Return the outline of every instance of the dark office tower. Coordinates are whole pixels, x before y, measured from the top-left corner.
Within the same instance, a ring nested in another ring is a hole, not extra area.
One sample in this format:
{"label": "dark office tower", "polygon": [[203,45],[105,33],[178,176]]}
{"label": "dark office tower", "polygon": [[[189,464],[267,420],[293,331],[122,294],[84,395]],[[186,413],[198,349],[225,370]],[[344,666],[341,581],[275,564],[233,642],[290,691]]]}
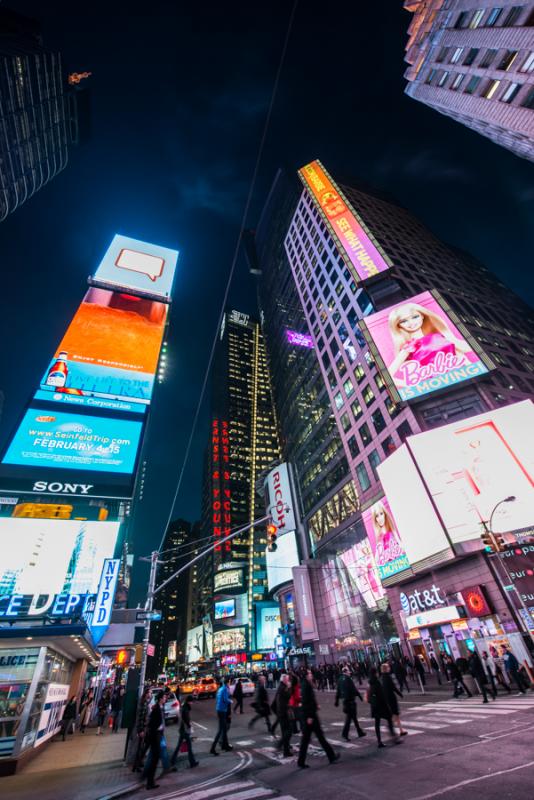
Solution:
{"label": "dark office tower", "polygon": [[516,3],[506,0],[497,7],[490,3],[482,4],[477,0],[406,0],[404,8],[413,13],[406,50],[406,60],[410,65],[405,74],[409,82],[405,90],[408,95],[461,123],[525,158],[534,160],[534,84],[532,77],[534,70],[534,2]]}
{"label": "dark office tower", "polygon": [[[224,315],[213,373],[213,396],[207,478],[210,489],[209,513],[211,518],[211,531],[215,538],[222,538],[235,528],[252,522],[265,514],[261,478],[280,455],[264,342],[259,323],[243,313],[231,311]],[[266,593],[265,551],[266,542],[265,524],[250,529],[232,541],[218,546],[214,553],[214,573],[231,564],[239,564],[246,593],[246,623],[252,632],[254,602],[264,600]]]}
{"label": "dark office tower", "polygon": [[38,24],[7,9],[1,9],[0,14],[0,94],[2,101],[0,108],[0,222],[19,207],[64,169],[68,160],[68,148],[77,130],[75,104],[72,93],[68,92],[60,54],[46,49],[43,44]]}
{"label": "dark office tower", "polygon": [[[151,670],[152,678],[164,669],[169,650],[169,643],[177,643],[184,639],[186,633],[187,615],[187,603],[189,588],[189,571],[186,570],[159,593],[155,599],[154,607],[162,613],[162,620],[153,625],[151,639],[155,645],[156,651]],[[161,553],[161,559],[163,563],[159,566],[157,576],[157,584],[160,585],[190,559],[190,546],[192,539],[192,527],[190,523],[182,519],[177,519],[170,524],[166,534]]]}

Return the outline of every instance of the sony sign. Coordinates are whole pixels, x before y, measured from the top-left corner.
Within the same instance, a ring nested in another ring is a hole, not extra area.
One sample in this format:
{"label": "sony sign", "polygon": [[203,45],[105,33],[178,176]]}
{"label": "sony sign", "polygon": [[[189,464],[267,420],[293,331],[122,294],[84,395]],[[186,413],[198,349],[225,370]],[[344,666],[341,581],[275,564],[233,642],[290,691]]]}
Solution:
{"label": "sony sign", "polygon": [[89,495],[91,489],[95,487],[91,484],[66,483],[58,482],[36,481],[33,485],[32,491],[39,493],[68,494],[72,494]]}
{"label": "sony sign", "polygon": [[280,535],[296,530],[295,511],[295,505],[292,497],[288,466],[286,463],[282,463],[270,472],[266,479],[265,484],[267,499],[267,511],[272,517],[274,523],[277,527],[279,536]]}

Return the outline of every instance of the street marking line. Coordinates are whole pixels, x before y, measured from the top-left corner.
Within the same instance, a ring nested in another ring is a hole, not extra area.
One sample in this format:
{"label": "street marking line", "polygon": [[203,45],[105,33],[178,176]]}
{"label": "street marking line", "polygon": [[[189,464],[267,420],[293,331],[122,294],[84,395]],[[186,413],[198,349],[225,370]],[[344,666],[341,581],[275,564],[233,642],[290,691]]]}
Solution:
{"label": "street marking line", "polygon": [[410,800],[431,800],[436,797],[442,796],[447,793],[471,784],[503,775],[508,774],[530,767],[534,766],[534,761],[531,761],[524,764],[483,775],[475,778],[467,779],[456,784],[445,787],[424,795],[420,795],[407,799]]}
{"label": "street marking line", "polygon": [[403,725],[403,728],[408,734],[414,736],[412,735],[422,734],[423,732],[424,731],[412,729],[408,726],[408,727]]}
{"label": "street marking line", "polygon": [[270,796],[272,797],[275,792],[275,790],[257,786],[257,788],[236,793],[229,794],[224,791],[216,800],[252,800],[252,798],[257,798]]}
{"label": "street marking line", "polygon": [[240,740],[235,742],[236,745],[241,746],[248,746],[253,745],[257,742],[254,740]]}
{"label": "street marking line", "polygon": [[199,723],[195,721],[193,721],[193,725],[202,729],[203,730],[208,730],[207,726],[204,726]]}
{"label": "street marking line", "polygon": [[518,733],[522,733],[530,730],[534,730],[534,726],[529,725],[523,728],[515,728],[505,733],[496,736],[486,735],[485,737],[479,736],[479,740],[445,749],[441,749],[432,753],[427,754],[413,758],[412,762],[438,757],[461,749],[465,749],[481,745],[486,745],[488,740],[495,740],[508,737]]}
{"label": "street marking line", "polygon": [[214,797],[219,796],[225,792],[247,790],[258,785],[251,781],[242,781],[240,782],[232,783],[225,786],[220,786],[205,790],[195,792],[188,796],[187,800],[203,800],[203,798]]}
{"label": "street marking line", "polygon": [[443,728],[442,724],[429,723],[424,720],[414,719],[410,718],[409,721],[410,726],[415,726],[416,728],[420,727],[424,729],[434,730],[438,730]]}
{"label": "street marking line", "polygon": [[429,720],[443,723],[452,724],[464,724],[476,721],[472,719],[465,719],[443,714],[436,714],[428,717]]}
{"label": "street marking line", "polygon": [[[187,800],[193,800],[188,794],[192,790],[197,790],[220,782],[251,765],[253,759],[251,754],[247,752],[245,753],[237,753],[239,760],[238,764],[228,770],[202,782],[197,783],[184,789],[180,789],[157,796],[156,800],[170,800],[187,794]],[[202,800],[209,795],[205,791],[200,792],[196,792],[196,796],[195,800]]]}

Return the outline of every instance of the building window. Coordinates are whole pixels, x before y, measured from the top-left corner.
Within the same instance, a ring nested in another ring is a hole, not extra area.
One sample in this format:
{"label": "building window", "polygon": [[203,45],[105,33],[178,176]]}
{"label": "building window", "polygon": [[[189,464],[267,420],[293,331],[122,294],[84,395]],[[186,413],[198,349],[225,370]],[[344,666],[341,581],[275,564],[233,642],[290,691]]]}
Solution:
{"label": "building window", "polygon": [[474,14],[469,24],[469,29],[475,29],[479,27],[483,17],[485,13],[485,9],[478,9]]}
{"label": "building window", "polygon": [[363,423],[359,428],[359,433],[363,443],[364,447],[371,443],[372,438],[369,427],[367,423]]}
{"label": "building window", "polygon": [[380,409],[376,409],[371,416],[373,424],[377,433],[379,433],[385,429],[386,423],[382,413]]}
{"label": "building window", "polygon": [[463,10],[459,15],[454,25],[454,29],[459,29],[466,28],[468,24],[469,16],[469,12]]}
{"label": "building window", "polygon": [[348,445],[351,456],[354,458],[360,453],[356,438],[353,434],[348,440]]}
{"label": "building window", "polygon": [[382,442],[382,446],[385,456],[387,457],[395,451],[396,447],[392,436],[390,435]]}
{"label": "building window", "polygon": [[393,419],[400,411],[400,409],[389,396],[385,398],[385,404],[389,414]]}
{"label": "building window", "polygon": [[466,57],[464,60],[463,64],[467,66],[472,65],[476,58],[479,52],[479,48],[470,48]]}
{"label": "building window", "polygon": [[400,439],[404,442],[408,436],[412,435],[412,431],[409,424],[405,419],[399,426],[397,430]]}
{"label": "building window", "polygon": [[508,71],[516,59],[518,54],[518,50],[507,50],[498,65],[496,69],[501,70]]}
{"label": "building window", "polygon": [[366,385],[362,391],[362,396],[367,406],[368,406],[375,400],[375,396],[370,386],[371,385]]}
{"label": "building window", "polygon": [[510,83],[509,85],[501,97],[501,101],[507,103],[511,103],[518,93],[522,86],[522,84],[516,83]]}
{"label": "building window", "polygon": [[488,68],[492,63],[496,56],[498,51],[495,49],[487,49],[479,64],[479,68]]}
{"label": "building window", "polygon": [[345,393],[347,397],[350,397],[354,392],[354,387],[352,382],[350,378],[349,378],[343,383]]}
{"label": "building window", "polygon": [[365,372],[362,365],[357,363],[354,367],[354,376],[358,383],[360,383],[365,377]]}
{"label": "building window", "polygon": [[436,63],[441,63],[445,61],[451,48],[449,47],[442,47],[439,52],[436,58]]}
{"label": "building window", "polygon": [[361,405],[359,401],[360,400],[356,400],[352,403],[351,407],[355,420],[357,420],[361,417],[363,413]]}
{"label": "building window", "polygon": [[427,84],[431,84],[437,72],[437,70],[435,69],[431,69],[428,74],[425,83]]}
{"label": "building window", "polygon": [[335,395],[334,400],[337,409],[339,410],[343,405],[343,398],[342,394],[339,392]]}
{"label": "building window", "polygon": [[481,94],[481,96],[487,99],[492,99],[495,93],[500,85],[501,81],[499,80],[492,80],[488,82]]}
{"label": "building window", "polygon": [[520,16],[523,10],[524,6],[512,6],[506,15],[501,26],[505,27],[509,27],[515,25]]}
{"label": "building window", "polygon": [[369,454],[369,461],[375,480],[379,481],[379,477],[377,471],[377,467],[380,463],[380,456],[377,450],[372,450]]}
{"label": "building window", "polygon": [[451,63],[457,63],[461,57],[464,51],[464,47],[460,47],[456,48],[451,58]]}
{"label": "building window", "polygon": [[364,492],[370,487],[371,483],[366,469],[363,463],[357,465],[356,469],[356,473],[362,490]]}
{"label": "building window", "polygon": [[495,25],[502,13],[503,9],[502,7],[496,7],[491,10],[485,23],[485,26],[491,27]]}
{"label": "building window", "polygon": [[438,87],[443,87],[445,84],[448,78],[450,73],[447,71],[443,71],[437,83]]}
{"label": "building window", "polygon": [[351,421],[348,413],[346,412],[341,415],[341,416],[340,420],[342,427],[345,432],[349,430],[351,426]]}
{"label": "building window", "polygon": [[532,87],[523,102],[521,103],[522,107],[533,109],[534,109],[534,87]]}
{"label": "building window", "polygon": [[458,73],[453,80],[451,84],[450,89],[455,91],[458,90],[462,83],[465,77],[465,73]]}
{"label": "building window", "polygon": [[472,76],[469,81],[465,88],[464,93],[473,94],[478,86],[481,80],[480,76]]}
{"label": "building window", "polygon": [[522,73],[530,72],[534,71],[534,50],[527,55],[525,60],[519,69],[519,72],[524,72]]}

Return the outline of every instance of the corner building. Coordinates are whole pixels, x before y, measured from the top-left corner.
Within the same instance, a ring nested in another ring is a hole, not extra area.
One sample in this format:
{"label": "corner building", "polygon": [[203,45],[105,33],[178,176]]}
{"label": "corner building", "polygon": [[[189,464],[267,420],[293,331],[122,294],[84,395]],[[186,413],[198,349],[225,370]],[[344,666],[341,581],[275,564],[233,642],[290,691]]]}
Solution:
{"label": "corner building", "polygon": [[[212,407],[210,441],[207,456],[209,467],[204,474],[209,489],[204,494],[204,504],[203,535],[221,539],[237,528],[248,524],[265,515],[262,487],[262,478],[280,455],[264,342],[259,323],[246,314],[231,310],[224,315],[212,376]],[[264,525],[251,528],[231,541],[218,546],[214,551],[213,562],[214,619],[213,656],[218,659],[237,652],[242,660],[255,648],[256,606],[267,596],[267,579],[265,561],[266,534]],[[223,617],[217,610],[226,599],[233,610]]]}
{"label": "corner building", "polygon": [[475,0],[407,0],[403,6],[414,15],[409,28],[409,40],[406,47],[406,61],[411,65],[404,74],[408,81],[406,94],[465,125],[524,158],[534,161],[534,2],[517,4],[512,0],[502,0],[498,7]]}
{"label": "corner building", "polygon": [[[351,571],[345,552],[365,541],[364,514],[384,495],[377,468],[411,436],[534,396],[534,312],[472,257],[443,243],[406,210],[385,197],[346,183],[333,185],[350,206],[387,269],[366,282],[356,281],[354,268],[333,227],[307,187],[301,193],[283,243],[322,377],[350,473],[350,482],[340,482],[337,494],[350,486],[354,496],[352,505],[338,502],[325,492],[322,503],[307,519],[311,543],[317,557],[308,563],[316,616],[315,650],[326,657],[355,656],[367,648],[379,649],[392,639],[387,614],[370,620],[375,633],[366,638],[366,612],[371,608],[383,610],[382,598],[375,592],[374,602],[365,604],[349,586]],[[483,349],[489,369],[480,379],[461,381],[443,391],[431,393],[412,404],[394,400],[363,335],[361,321],[372,314],[428,290],[438,290],[447,307],[477,348]],[[476,571],[468,558],[458,559],[446,569],[467,569],[472,580]],[[277,262],[270,254],[262,269],[282,269],[282,255]],[[336,570],[340,557],[349,573],[341,580]],[[399,590],[386,589],[397,611]],[[336,519],[328,512],[333,504],[339,511]],[[382,583],[393,586],[398,580],[385,578]],[[503,596],[493,579],[495,595]],[[271,298],[272,310],[281,309]],[[487,578],[487,566],[478,571]],[[406,632],[398,627],[399,640]],[[483,559],[479,552],[470,558]]]}

